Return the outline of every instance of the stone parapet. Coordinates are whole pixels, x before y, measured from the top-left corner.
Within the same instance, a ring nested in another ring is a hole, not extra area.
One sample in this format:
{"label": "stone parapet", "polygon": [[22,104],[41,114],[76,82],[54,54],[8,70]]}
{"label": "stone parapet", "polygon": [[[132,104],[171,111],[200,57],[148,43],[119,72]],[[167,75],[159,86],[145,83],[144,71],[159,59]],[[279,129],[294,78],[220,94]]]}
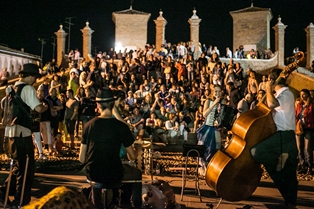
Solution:
{"label": "stone parapet", "polygon": [[[258,73],[262,74],[266,72],[267,72],[267,70],[276,66],[277,66],[277,58],[278,54],[276,51],[274,55],[271,59],[239,59],[233,58],[233,62],[236,63],[238,62],[244,70],[243,73],[244,76],[246,76],[246,73],[245,73],[248,68],[250,68]],[[229,58],[220,58],[220,61],[225,63],[229,63]]]}

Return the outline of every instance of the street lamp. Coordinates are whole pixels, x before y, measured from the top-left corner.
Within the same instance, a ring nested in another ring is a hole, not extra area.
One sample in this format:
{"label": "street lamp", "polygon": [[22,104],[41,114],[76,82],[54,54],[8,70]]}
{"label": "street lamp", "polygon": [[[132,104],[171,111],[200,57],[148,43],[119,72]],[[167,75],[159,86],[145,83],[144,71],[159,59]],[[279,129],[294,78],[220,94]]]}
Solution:
{"label": "street lamp", "polygon": [[45,43],[45,39],[39,38],[38,37],[38,41],[42,42],[41,43],[41,67],[43,67],[43,47],[46,42]]}

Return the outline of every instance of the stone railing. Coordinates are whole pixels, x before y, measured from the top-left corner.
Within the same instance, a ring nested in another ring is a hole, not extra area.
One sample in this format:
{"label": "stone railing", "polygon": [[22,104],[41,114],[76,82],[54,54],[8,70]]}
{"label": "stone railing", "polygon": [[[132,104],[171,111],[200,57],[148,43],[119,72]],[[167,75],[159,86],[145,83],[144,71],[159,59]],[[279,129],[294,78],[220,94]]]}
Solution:
{"label": "stone railing", "polygon": [[[242,68],[244,69],[244,75],[248,68],[250,68],[258,73],[259,73],[263,74],[267,72],[267,70],[274,67],[278,65],[278,53],[276,52],[272,58],[268,59],[245,59],[233,58],[234,63],[240,63]],[[230,59],[228,58],[220,58],[221,62],[224,62],[228,64]]]}

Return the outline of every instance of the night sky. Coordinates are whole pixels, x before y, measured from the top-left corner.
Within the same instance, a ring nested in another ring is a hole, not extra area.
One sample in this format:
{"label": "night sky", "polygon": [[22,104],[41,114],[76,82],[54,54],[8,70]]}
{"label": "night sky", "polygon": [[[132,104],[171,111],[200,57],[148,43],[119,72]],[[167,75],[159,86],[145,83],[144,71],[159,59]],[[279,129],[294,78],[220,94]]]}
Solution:
{"label": "night sky", "polygon": [[[64,31],[68,32],[66,20],[66,17],[76,17],[71,20],[74,24],[71,28],[71,48],[77,48],[82,52],[82,34],[80,30],[85,27],[85,22],[89,21],[91,29],[95,31],[92,36],[93,52],[101,50],[105,51],[114,46],[114,24],[112,20],[112,12],[125,10],[130,7],[130,0],[91,0],[87,1],[73,0],[5,0],[1,1],[0,22],[0,44],[16,49],[24,48],[25,52],[40,55],[41,51],[41,42],[37,40],[40,38],[47,40],[44,46],[44,61],[51,60],[52,57],[54,32],[58,31],[60,23],[64,25]],[[152,14],[148,23],[148,42],[155,44],[155,25],[153,21],[159,16],[159,10],[162,9],[164,18],[168,21],[166,28],[166,38],[167,42],[176,43],[180,41],[188,41],[190,32],[188,20],[192,15],[193,8],[197,9],[197,14],[202,20],[200,26],[200,42],[209,45],[216,45],[223,53],[226,46],[232,47],[232,18],[228,12],[245,8],[251,6],[251,0],[133,0],[133,9]],[[272,28],[277,23],[277,19],[280,14],[283,24],[288,25],[285,31],[285,43],[286,47],[285,56],[290,56],[294,47],[297,46],[304,51],[306,50],[306,34],[304,30],[310,22],[314,22],[314,0],[254,0],[254,7],[271,8],[273,16],[271,23]],[[274,32],[271,28],[271,47],[274,49]]]}

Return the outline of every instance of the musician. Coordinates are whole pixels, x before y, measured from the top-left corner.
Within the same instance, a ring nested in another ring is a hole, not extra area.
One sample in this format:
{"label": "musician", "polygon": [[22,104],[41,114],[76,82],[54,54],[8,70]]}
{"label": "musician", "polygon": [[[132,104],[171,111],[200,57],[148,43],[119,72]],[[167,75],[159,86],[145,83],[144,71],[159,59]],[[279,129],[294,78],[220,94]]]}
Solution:
{"label": "musician", "polygon": [[296,174],[296,170],[298,162],[297,157],[297,149],[294,130],[296,126],[295,121],[294,95],[285,84],[285,79],[283,78],[278,82],[274,83],[279,76],[282,70],[277,68],[271,70],[269,80],[266,86],[266,98],[268,107],[272,110],[273,118],[277,128],[277,132],[273,135],[254,146],[251,150],[252,157],[258,162],[263,164],[283,197],[287,208],[295,208],[297,201],[297,188],[298,184]]}
{"label": "musician", "polygon": [[[131,176],[133,177],[139,175],[135,171],[139,170],[129,166],[123,166],[119,156],[121,143],[125,146],[130,160],[135,160],[137,156],[136,151],[132,145],[134,141],[133,135],[126,124],[112,117],[112,111],[115,101],[112,90],[103,88],[97,91],[96,102],[100,115],[87,122],[83,130],[82,140],[79,158],[80,162],[84,164],[84,168],[86,172],[87,180],[97,182],[93,187],[95,203],[98,208],[103,208],[101,200],[101,189],[103,184],[110,184],[115,183],[119,184],[124,179]],[[142,203],[141,196],[141,184],[136,193],[132,190],[132,200],[135,208],[140,208]],[[141,179],[141,172],[140,174],[140,181]]]}
{"label": "musician", "polygon": [[215,84],[213,94],[213,100],[207,99],[204,104],[203,116],[205,117],[205,125],[200,127],[196,132],[198,136],[197,137],[199,140],[198,144],[200,145],[205,144],[206,150],[203,158],[201,163],[204,170],[206,170],[207,165],[211,158],[220,147],[221,145],[221,139],[218,127],[222,112],[221,110],[222,104],[227,104],[223,98],[223,94],[221,86]]}

